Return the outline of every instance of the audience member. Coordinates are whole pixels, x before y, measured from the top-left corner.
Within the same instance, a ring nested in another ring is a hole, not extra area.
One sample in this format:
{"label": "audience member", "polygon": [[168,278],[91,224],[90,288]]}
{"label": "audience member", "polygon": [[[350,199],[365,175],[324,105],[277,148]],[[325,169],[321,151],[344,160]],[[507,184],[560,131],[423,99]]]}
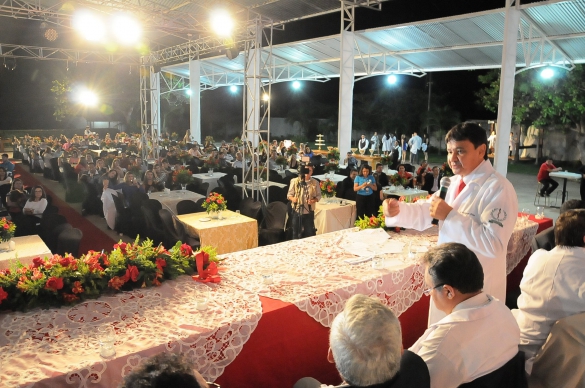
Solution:
{"label": "audience member", "polygon": [[14,170],[14,164],[11,162],[10,161],[8,157],[8,154],[4,153],[3,155],[2,153],[2,163],[0,163],[0,167],[4,168],[6,172],[8,172],[11,176]]}
{"label": "audience member", "polygon": [[[394,388],[401,387],[424,388],[430,386],[428,369],[420,357],[408,350],[403,351],[400,323],[392,311],[378,300],[361,294],[355,294],[346,303],[343,311],[335,317],[330,332],[330,346],[328,354],[328,360],[336,365],[341,377],[344,381],[342,387],[363,387]],[[318,388],[322,385],[314,378],[304,378],[297,382],[293,388]]]}
{"label": "audience member", "polygon": [[347,156],[342,163],[349,167],[354,167],[354,168],[358,166],[358,162],[356,158],[353,155],[351,151],[349,151],[347,152]]}
{"label": "audience member", "polygon": [[32,188],[31,193],[29,199],[25,204],[23,211],[24,214],[34,216],[41,218],[43,213],[46,208],[48,203],[46,199],[46,195],[42,186],[38,185]]}
{"label": "audience member", "polygon": [[406,168],[404,164],[400,164],[398,167],[398,173],[397,171],[398,176],[407,180],[408,182],[406,186],[413,187],[413,176],[414,175],[407,171],[406,172]]}
{"label": "audience member", "polygon": [[440,182],[443,176],[442,172],[438,166],[434,166],[432,169],[432,174],[426,173],[422,176],[422,190],[427,191],[431,195],[440,189]]}
{"label": "audience member", "polygon": [[435,305],[448,316],[432,324],[409,350],[417,354],[424,360],[428,367],[433,388],[454,388],[499,369],[517,354],[520,332],[517,324],[510,310],[500,301],[482,291],[484,275],[482,266],[474,252],[461,243],[445,243],[429,250],[424,256],[426,290],[424,295],[430,295]]}
{"label": "audience member", "polygon": [[[512,311],[520,327],[521,332],[520,341],[520,350],[524,351],[527,359],[533,358],[544,343],[554,323],[560,319],[575,314],[585,312],[585,209],[564,211],[558,218],[555,227],[555,239],[556,247],[550,251],[540,249],[533,253],[529,259],[524,271],[522,280],[520,284],[521,294],[518,300],[518,309]],[[530,370],[530,360],[527,365],[527,370]]]}
{"label": "audience member", "polygon": [[354,181],[358,174],[357,168],[351,168],[349,176],[345,178],[342,182],[342,187],[343,193],[341,193],[341,198],[354,201],[356,200],[356,192],[354,189]]}
{"label": "audience member", "polygon": [[558,183],[550,177],[549,173],[552,172],[561,171],[562,168],[554,166],[552,159],[553,158],[547,157],[545,162],[541,165],[537,176],[537,180],[542,186],[539,193],[541,197],[548,196],[558,187]]}
{"label": "audience member", "polygon": [[6,169],[4,167],[0,167],[0,198],[2,207],[6,207],[6,196],[11,189],[12,177],[8,176]]}
{"label": "audience member", "polygon": [[201,375],[192,366],[188,364],[185,358],[179,354],[165,352],[156,355],[146,360],[135,370],[124,378],[120,388],[206,388],[209,386]]}
{"label": "audience member", "polygon": [[163,190],[163,185],[157,182],[156,181],[153,171],[147,171],[144,176],[143,184],[142,187],[144,191],[148,193],[153,192],[158,192]]}
{"label": "audience member", "polygon": [[[539,233],[534,237],[538,242],[539,248],[548,251],[552,250],[556,246],[555,241],[555,226],[553,226]],[[585,209],[585,201],[574,199],[567,201],[561,205],[561,207],[558,214],[562,214],[570,210]]]}
{"label": "audience member", "polygon": [[135,193],[140,192],[144,192],[144,190],[139,184],[133,172],[127,172],[124,177],[124,182],[121,183],[113,187],[114,190],[121,190],[123,194],[125,203],[127,207],[130,205],[130,200]]}
{"label": "audience member", "polygon": [[376,198],[373,193],[377,190],[377,187],[375,179],[371,173],[371,166],[365,164],[360,167],[361,175],[356,176],[354,183],[354,190],[356,193],[356,217],[360,218],[364,216],[377,216],[378,210],[376,207]]}
{"label": "audience member", "polygon": [[297,156],[296,154],[292,154],[288,163],[288,168],[291,169],[298,169],[298,163]]}

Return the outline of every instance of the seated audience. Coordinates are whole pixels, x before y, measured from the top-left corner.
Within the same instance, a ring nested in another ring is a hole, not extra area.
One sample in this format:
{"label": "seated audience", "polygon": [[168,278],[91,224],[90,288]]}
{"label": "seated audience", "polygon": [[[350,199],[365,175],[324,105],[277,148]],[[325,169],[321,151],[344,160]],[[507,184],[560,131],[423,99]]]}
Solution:
{"label": "seated audience", "polygon": [[[520,286],[521,294],[518,300],[518,308],[512,311],[517,321],[521,331],[520,342],[520,350],[524,351],[527,359],[533,358],[544,343],[554,323],[561,318],[580,313],[585,312],[585,209],[567,211],[559,216],[554,230],[556,247],[550,251],[540,249],[533,253],[526,266]],[[531,361],[527,362],[527,370],[529,370]]]}
{"label": "seated audience", "polygon": [[11,162],[10,161],[8,157],[8,154],[4,153],[3,155],[2,153],[2,163],[0,163],[0,167],[4,168],[6,172],[11,176],[14,170],[14,164]]}
{"label": "seated audience", "polygon": [[78,176],[88,171],[88,164],[86,158],[82,156],[81,158],[80,156],[79,163],[75,166],[74,170],[78,175]]}
{"label": "seated audience", "polygon": [[13,220],[17,215],[22,215],[23,208],[26,203],[28,199],[28,194],[25,190],[22,180],[18,178],[15,178],[12,183],[11,189],[6,198],[6,207]]}
{"label": "seated audience", "polygon": [[187,361],[182,355],[178,354],[165,352],[156,355],[146,360],[135,370],[125,377],[123,382],[119,388],[167,388],[171,387],[178,388],[207,388],[208,384],[205,380]]}
{"label": "seated audience", "polygon": [[71,166],[75,166],[79,163],[80,159],[79,154],[77,150],[73,150],[70,157],[69,157],[68,161]]}
{"label": "seated audience", "polygon": [[555,166],[551,157],[546,157],[546,161],[541,165],[539,171],[537,175],[537,181],[542,184],[539,194],[541,197],[548,196],[558,187],[558,183],[549,176],[550,172],[562,171],[562,168]]}
{"label": "seated audience", "polygon": [[314,154],[311,150],[309,146],[306,146],[304,150],[304,154],[303,156],[311,158],[315,155]]}
{"label": "seated audience", "polygon": [[298,169],[299,166],[296,154],[292,154],[288,163],[288,168],[291,169]]}
{"label": "seated audience", "polygon": [[[539,233],[533,238],[538,241],[539,249],[544,249],[548,251],[552,250],[556,245],[555,243],[554,226],[553,226]],[[560,206],[559,214],[562,214],[570,210],[585,209],[585,201],[574,199],[567,201]]]}
{"label": "seated audience", "polygon": [[[330,333],[330,348],[328,354],[328,360],[336,365],[344,384],[339,387],[371,387],[388,388],[403,387],[424,388],[430,386],[428,369],[420,357],[408,350],[403,351],[400,323],[392,311],[378,300],[361,294],[355,294],[348,300],[343,311],[334,318]],[[322,385],[314,378],[306,378],[299,380],[293,388],[318,388]]]}
{"label": "seated audience", "polygon": [[135,193],[140,192],[144,192],[144,189],[139,185],[135,176],[133,172],[127,172],[124,178],[124,182],[121,183],[113,187],[114,190],[121,190],[124,196],[125,203],[127,207],[130,205],[130,200]]}
{"label": "seated audience", "polygon": [[432,173],[425,173],[421,174],[422,180],[418,182],[422,183],[422,190],[426,190],[429,194],[433,194],[440,189],[440,182],[443,176],[442,172],[438,166],[434,166],[432,169]]}
{"label": "seated audience", "polygon": [[12,178],[8,175],[6,170],[4,167],[0,167],[0,198],[2,207],[6,207],[6,196],[9,192],[11,190]]}
{"label": "seated audience", "polygon": [[398,168],[398,173],[397,173],[401,178],[405,178],[409,181],[408,182],[406,185],[406,186],[411,187],[413,187],[413,174],[410,173],[406,171],[406,168],[404,164],[400,164]]}
{"label": "seated audience", "polygon": [[342,188],[343,192],[340,197],[344,199],[355,201],[356,199],[356,192],[354,189],[354,181],[358,174],[357,168],[351,168],[349,176],[345,178],[342,182]]}
{"label": "seated audience", "polygon": [[142,186],[144,191],[147,193],[154,192],[158,192],[163,191],[164,187],[161,183],[156,182],[153,171],[147,171],[145,174]]}
{"label": "seated audience", "polygon": [[517,355],[520,332],[514,317],[505,304],[482,291],[484,278],[482,266],[475,254],[464,245],[457,243],[445,243],[430,249],[424,256],[426,295],[430,295],[438,309],[448,315],[437,322],[432,324],[409,350],[419,355],[427,363],[433,388],[454,388],[497,370]]}
{"label": "seated audience", "polygon": [[115,170],[117,173],[118,179],[120,179],[120,177],[123,177],[125,173],[125,170],[121,167],[120,163],[120,159],[117,158],[112,161],[111,170]]}
{"label": "seated audience", "polygon": [[35,216],[41,218],[43,213],[46,208],[48,204],[46,199],[46,195],[42,186],[38,185],[32,188],[30,197],[24,206],[23,213],[26,215]]}

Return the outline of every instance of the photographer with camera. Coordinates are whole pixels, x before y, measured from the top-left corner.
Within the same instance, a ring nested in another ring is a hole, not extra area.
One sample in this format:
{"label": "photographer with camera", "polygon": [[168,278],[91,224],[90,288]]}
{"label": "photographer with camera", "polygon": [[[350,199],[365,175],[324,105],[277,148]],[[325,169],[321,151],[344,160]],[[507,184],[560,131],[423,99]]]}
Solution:
{"label": "photographer with camera", "polygon": [[289,189],[286,198],[292,202],[293,214],[293,239],[299,239],[316,235],[316,229],[314,223],[314,217],[315,203],[321,199],[321,189],[318,181],[311,177],[313,172],[313,165],[305,162],[301,162],[300,167],[300,173],[298,177],[291,180]]}

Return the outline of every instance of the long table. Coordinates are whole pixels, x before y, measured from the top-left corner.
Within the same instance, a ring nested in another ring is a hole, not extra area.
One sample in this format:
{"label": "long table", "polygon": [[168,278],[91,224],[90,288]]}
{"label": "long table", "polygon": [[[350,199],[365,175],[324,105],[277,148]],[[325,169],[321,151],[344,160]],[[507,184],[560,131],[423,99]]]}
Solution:
{"label": "long table", "polygon": [[565,202],[567,192],[566,188],[567,184],[567,180],[573,180],[578,182],[582,179],[580,174],[575,173],[571,173],[567,171],[560,171],[556,172],[552,172],[549,174],[551,177],[555,177],[563,179],[562,200],[561,205]]}
{"label": "long table", "polygon": [[9,269],[13,262],[19,261],[25,265],[29,265],[35,257],[42,257],[51,255],[51,252],[39,235],[30,235],[28,236],[15,237],[12,239],[15,243],[15,251],[8,251],[0,252],[0,270],[5,269]]}
{"label": "long table", "polygon": [[327,199],[322,198],[320,202],[316,203],[314,215],[314,222],[317,230],[317,234],[323,234],[353,227],[356,219],[356,202],[354,201],[336,198]]}

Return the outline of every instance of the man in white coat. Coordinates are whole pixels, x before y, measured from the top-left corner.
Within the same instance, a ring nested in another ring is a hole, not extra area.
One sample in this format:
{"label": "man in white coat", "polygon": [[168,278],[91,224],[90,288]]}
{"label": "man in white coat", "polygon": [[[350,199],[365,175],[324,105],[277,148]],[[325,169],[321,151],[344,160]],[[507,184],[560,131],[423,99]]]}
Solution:
{"label": "man in white coat", "polygon": [[504,304],[482,290],[484,276],[481,265],[476,255],[464,245],[456,243],[447,243],[431,249],[424,255],[426,295],[430,295],[435,305],[447,315],[438,322],[432,324],[409,350],[422,358],[428,366],[431,382],[431,388],[454,388],[495,371],[500,368],[517,355],[520,331],[511,311]]}
{"label": "man in white coat", "polygon": [[[487,137],[485,131],[475,123],[466,122],[456,125],[446,135],[448,162],[455,175],[451,179],[451,183],[444,200],[440,198],[440,191],[435,193],[430,201],[419,201],[413,204],[409,204],[392,199],[384,201],[384,210],[387,226],[399,226],[419,230],[424,230],[432,226],[432,218],[439,220],[439,238],[438,243],[457,242],[464,244],[476,254],[483,267],[485,276],[484,285],[485,292],[501,300],[505,300],[506,290],[506,262],[507,246],[515,225],[518,209],[517,196],[511,183],[494,169],[487,157]],[[428,323],[436,322],[444,316],[432,303]]]}
{"label": "man in white coat", "polygon": [[371,149],[372,154],[377,153],[375,154],[379,154],[380,143],[380,139],[376,131],[374,134],[370,139]]}
{"label": "man in white coat", "polygon": [[526,266],[520,286],[521,294],[518,300],[518,309],[512,311],[521,329],[521,343],[520,350],[524,350],[527,361],[527,371],[532,363],[531,359],[540,349],[545,342],[553,326],[557,320],[573,315],[585,312],[585,209],[566,211],[560,215],[555,226],[555,237],[556,247],[549,251],[540,249],[533,253]]}
{"label": "man in white coat", "polygon": [[421,148],[422,144],[422,137],[418,136],[417,132],[414,132],[412,136],[408,142],[410,149],[411,154],[410,163],[413,164],[418,164],[418,152]]}

